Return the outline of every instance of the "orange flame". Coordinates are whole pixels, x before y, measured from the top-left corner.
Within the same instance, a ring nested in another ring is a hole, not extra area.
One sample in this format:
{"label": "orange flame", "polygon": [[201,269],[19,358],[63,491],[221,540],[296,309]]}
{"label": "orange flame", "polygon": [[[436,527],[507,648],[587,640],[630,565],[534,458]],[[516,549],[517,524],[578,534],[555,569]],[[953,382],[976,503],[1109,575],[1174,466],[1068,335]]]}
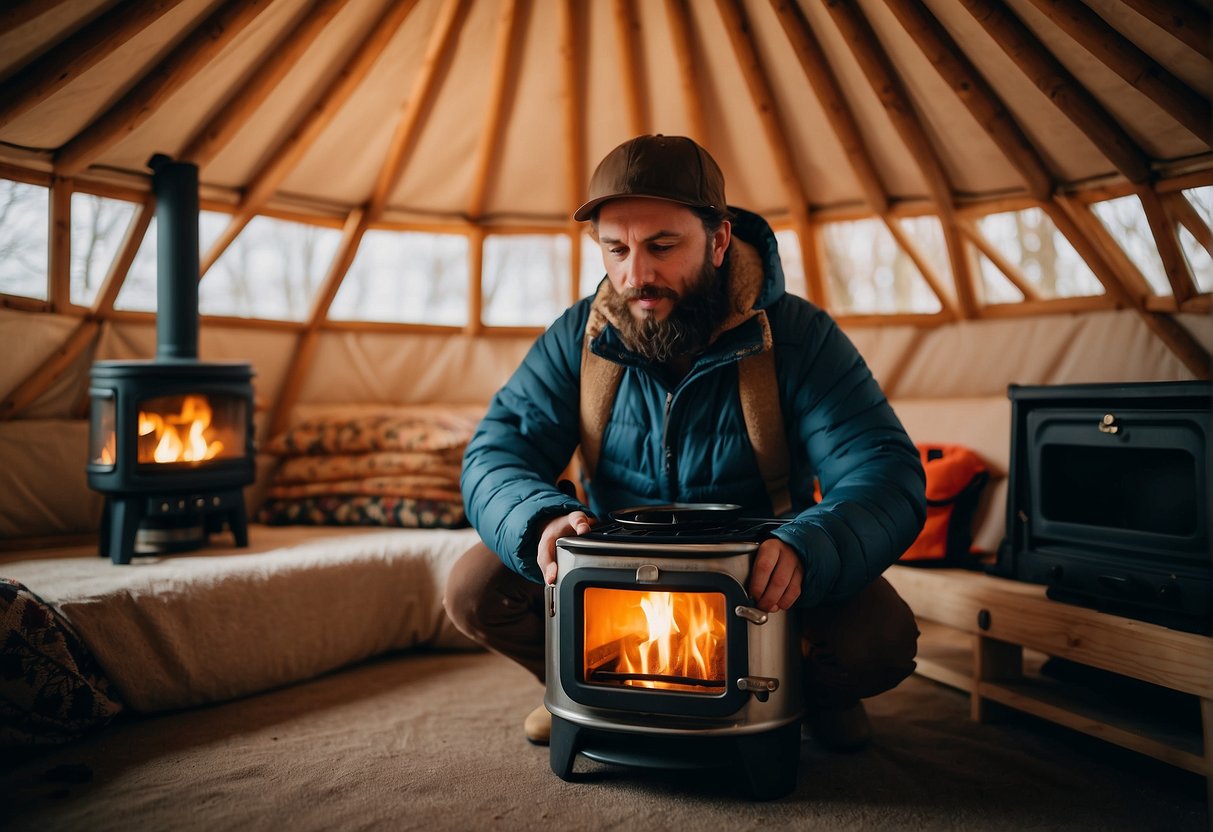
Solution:
{"label": "orange flame", "polygon": [[213,411],[204,395],[188,395],[183,398],[180,411],[174,414],[163,414],[140,411],[138,415],[138,434],[147,438],[140,441],[139,462],[155,462],[159,463],[210,460],[223,451],[224,445],[222,441],[209,439]]}
{"label": "orange flame", "polygon": [[585,668],[587,681],[610,684],[711,694],[723,693],[726,666],[726,646],[725,599],[721,593],[638,591],[593,587],[586,589],[584,597],[585,647]]}

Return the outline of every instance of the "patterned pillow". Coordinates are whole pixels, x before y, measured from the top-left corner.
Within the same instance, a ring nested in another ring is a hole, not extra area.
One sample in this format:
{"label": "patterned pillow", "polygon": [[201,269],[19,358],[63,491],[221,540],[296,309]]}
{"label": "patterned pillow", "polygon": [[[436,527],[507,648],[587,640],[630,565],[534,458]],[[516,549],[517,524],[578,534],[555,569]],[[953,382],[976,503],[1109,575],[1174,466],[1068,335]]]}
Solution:
{"label": "patterned pillow", "polygon": [[483,408],[476,406],[431,406],[392,407],[370,415],[345,416],[337,415],[308,420],[271,439],[266,449],[269,453],[288,456],[303,455],[368,453],[386,451],[421,452],[442,452],[444,457],[456,452],[461,454],[483,414]]}
{"label": "patterned pillow", "polygon": [[105,724],[121,712],[123,706],[105,674],[64,618],[35,594],[15,580],[0,577],[0,747],[60,743],[75,739],[91,729]]}
{"label": "patterned pillow", "polygon": [[345,481],[274,485],[269,490],[267,496],[273,499],[296,499],[323,496],[369,496],[400,497],[413,499],[452,502],[462,502],[458,482],[442,477],[415,475],[411,476],[375,477]]}
{"label": "patterned pillow", "polygon": [[398,452],[394,451],[358,454],[312,455],[289,457],[283,460],[274,477],[276,485],[290,485],[345,481],[369,478],[418,475],[443,478],[445,482],[458,486],[463,447],[429,452]]}
{"label": "patterned pillow", "polygon": [[271,525],[385,526],[415,528],[458,528],[466,525],[466,518],[462,502],[374,496],[323,496],[303,499],[269,499],[260,509],[257,516],[258,522]]}

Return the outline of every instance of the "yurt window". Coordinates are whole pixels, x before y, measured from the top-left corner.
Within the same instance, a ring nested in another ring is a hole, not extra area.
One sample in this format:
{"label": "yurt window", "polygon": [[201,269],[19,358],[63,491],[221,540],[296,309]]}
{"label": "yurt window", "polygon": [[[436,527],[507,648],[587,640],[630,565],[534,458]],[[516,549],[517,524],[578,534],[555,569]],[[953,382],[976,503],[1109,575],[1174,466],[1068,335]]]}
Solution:
{"label": "yurt window", "polygon": [[126,311],[137,311],[152,312],[156,310],[157,300],[157,220],[153,217],[145,233],[141,244],[115,301],[115,309]]}
{"label": "yurt window", "polygon": [[[1016,277],[1035,289],[1042,298],[1093,296],[1103,294],[1103,287],[1087,265],[1044,212],[1038,208],[987,215],[979,221],[979,231],[1017,273]],[[1000,274],[985,270],[996,268],[982,257],[983,275],[987,275],[986,286],[1004,277]],[[998,302],[992,298],[987,302]]]}
{"label": "yurt window", "polygon": [[[258,216],[253,219],[203,277],[199,287],[200,310],[204,314],[289,320],[303,320],[308,314],[313,298],[335,255],[341,236],[340,230]],[[215,225],[221,230],[231,219],[221,214],[204,211],[201,224],[203,237],[218,236]]]}
{"label": "yurt window", "polygon": [[900,248],[882,222],[874,220],[824,224],[822,238],[832,310],[844,314],[934,313],[941,309],[940,301],[931,290],[908,254]]}
{"label": "yurt window", "polygon": [[799,238],[795,231],[790,229],[783,229],[775,232],[775,236],[785,278],[785,287],[787,292],[802,297],[807,297],[807,287]]}
{"label": "yurt window", "polygon": [[570,240],[566,234],[548,235],[530,234],[508,235],[493,234],[486,237],[483,245],[482,292],[482,323],[493,326],[548,326],[569,304],[569,278]]}
{"label": "yurt window", "polygon": [[1191,267],[1199,292],[1213,292],[1213,252],[1209,248],[1208,228],[1213,228],[1213,187],[1203,187],[1184,191],[1184,196],[1194,207],[1200,219],[1204,221],[1206,237],[1203,244],[1194,237],[1186,224],[1180,223],[1180,238],[1183,249]]}
{"label": "yurt window", "polygon": [[135,212],[136,204],[84,193],[73,193],[71,205],[71,270],[70,295],[72,304],[84,306],[91,305],[125,236],[130,221]]}
{"label": "yurt window", "polygon": [[0,293],[46,300],[48,292],[48,237],[49,190],[44,187],[8,180],[0,180]]}
{"label": "yurt window", "polygon": [[605,268],[601,248],[593,239],[588,232],[582,235],[580,259],[579,295],[584,297],[595,293],[601,281],[605,276]]}
{"label": "yurt window", "polygon": [[364,234],[353,263],[345,277],[329,312],[330,319],[465,326],[468,318],[469,239],[463,235],[373,230]]}
{"label": "yurt window", "polygon": [[1150,227],[1140,201],[1135,195],[1094,203],[1092,210],[1147,280],[1155,293],[1161,295],[1173,294]]}

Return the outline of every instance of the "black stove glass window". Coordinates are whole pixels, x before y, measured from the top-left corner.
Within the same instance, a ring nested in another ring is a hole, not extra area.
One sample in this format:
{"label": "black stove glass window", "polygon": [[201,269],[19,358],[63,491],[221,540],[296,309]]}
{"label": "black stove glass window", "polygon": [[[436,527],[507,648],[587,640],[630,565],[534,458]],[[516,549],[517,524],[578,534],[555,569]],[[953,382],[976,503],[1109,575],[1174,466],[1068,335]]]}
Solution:
{"label": "black stove glass window", "polygon": [[1049,445],[1042,448],[1041,507],[1044,516],[1053,521],[1178,536],[1191,536],[1197,529],[1197,474],[1194,456],[1182,449],[1174,449]]}
{"label": "black stove glass window", "polygon": [[720,592],[679,592],[587,587],[583,595],[584,650],[581,672],[584,683],[609,687],[642,688],[715,696],[725,693],[728,662],[727,647],[726,598]]}

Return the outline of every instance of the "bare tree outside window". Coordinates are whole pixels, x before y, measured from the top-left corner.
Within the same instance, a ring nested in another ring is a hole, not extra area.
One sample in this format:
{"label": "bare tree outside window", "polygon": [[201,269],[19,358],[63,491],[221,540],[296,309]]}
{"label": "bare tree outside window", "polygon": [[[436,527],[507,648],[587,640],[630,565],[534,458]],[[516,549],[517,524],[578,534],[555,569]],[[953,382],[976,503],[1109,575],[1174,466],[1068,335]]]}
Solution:
{"label": "bare tree outside window", "polygon": [[127,228],[136,208],[133,203],[82,193],[74,193],[72,197],[71,218],[71,302],[85,307],[92,303],[125,235]]}
{"label": "bare tree outside window", "polygon": [[898,246],[886,227],[877,219],[851,222],[834,222],[823,226],[822,238],[830,297],[839,312],[855,314],[931,313],[939,311],[941,305],[907,254]]}
{"label": "bare tree outside window", "polygon": [[46,188],[8,180],[0,180],[0,292],[45,300],[48,296],[48,243],[49,193]]}
{"label": "bare tree outside window", "polygon": [[1135,195],[1096,203],[1091,208],[1116,241],[1142,273],[1155,293],[1161,295],[1172,295],[1172,289],[1166,276],[1163,264],[1157,250],[1157,246],[1139,199]]}
{"label": "bare tree outside window", "polygon": [[482,319],[485,324],[500,326],[548,326],[568,305],[568,265],[570,244],[567,235],[490,235],[484,240],[483,271]]}
{"label": "bare tree outside window", "polygon": [[[1181,224],[1179,237],[1192,271],[1199,292],[1213,292],[1213,259],[1208,250]],[[1195,208],[1207,226],[1213,226],[1213,187],[1202,187],[1184,191],[1184,195]]]}
{"label": "bare tree outside window", "polygon": [[157,303],[157,220],[153,217],[115,302],[115,308],[119,310],[155,312]]}
{"label": "bare tree outside window", "polygon": [[1082,259],[1043,211],[1037,207],[1021,211],[1007,212],[986,216],[979,221],[979,231],[1009,262],[1017,266],[1027,281],[1037,288],[1042,298],[1093,296],[1103,293],[1102,285]]}
{"label": "bare tree outside window", "polygon": [[335,320],[368,320],[372,321],[463,326],[467,324],[468,238],[462,235],[374,230],[364,234],[357,253],[329,311],[329,317]]}
{"label": "bare tree outside window", "polygon": [[[315,290],[329,266],[339,244],[340,232],[334,229],[279,220],[267,217],[255,217],[246,227],[203,278],[200,287],[200,309],[205,314],[284,320],[303,320],[308,313]],[[204,215],[204,227],[217,221]],[[226,222],[224,215],[214,215],[219,221]]]}

